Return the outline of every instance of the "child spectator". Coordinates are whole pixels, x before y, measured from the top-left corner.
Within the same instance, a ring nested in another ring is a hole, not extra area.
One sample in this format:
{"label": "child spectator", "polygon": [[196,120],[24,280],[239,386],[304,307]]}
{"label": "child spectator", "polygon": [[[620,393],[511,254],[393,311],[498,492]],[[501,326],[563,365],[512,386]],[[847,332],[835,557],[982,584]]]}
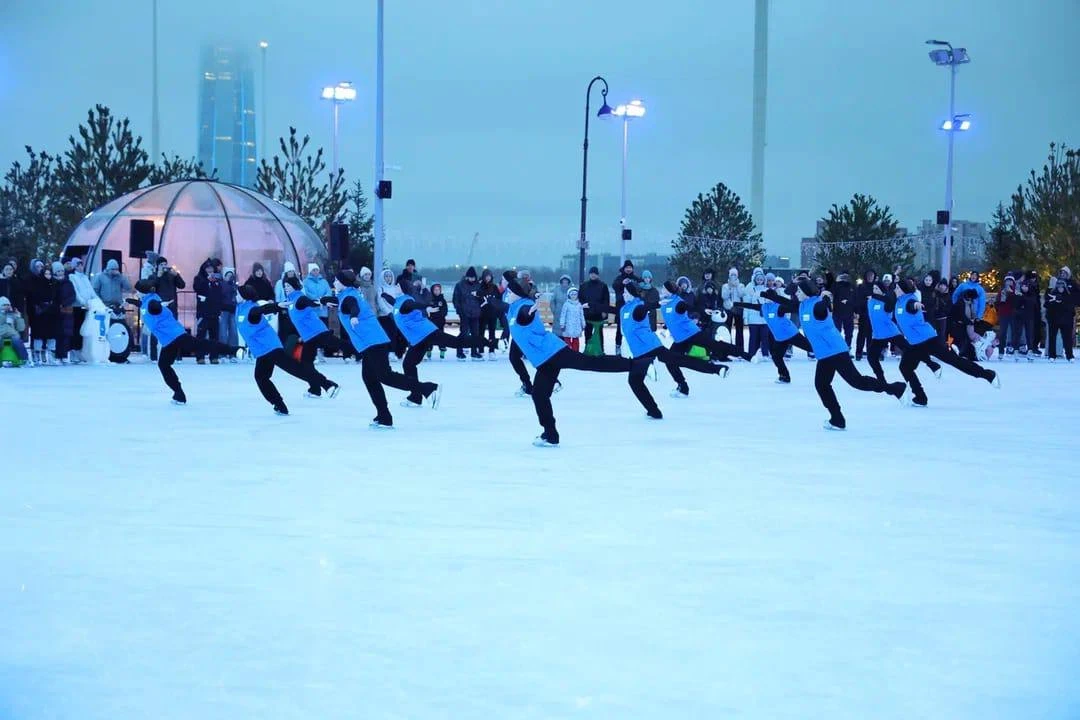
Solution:
{"label": "child spectator", "polygon": [[585,319],[583,307],[579,301],[577,288],[570,287],[567,292],[567,297],[561,311],[560,317],[556,324],[560,329],[562,340],[575,352],[580,352],[580,336],[584,333],[585,325]]}
{"label": "child spectator", "polygon": [[[28,360],[27,352],[20,335],[26,330],[26,323],[21,313],[14,308],[10,300],[6,297],[0,297],[0,347],[5,342],[10,341],[16,355],[23,364]],[[10,363],[5,363],[6,368]]]}
{"label": "child spectator", "polygon": [[[442,291],[442,287],[440,283],[436,283],[431,286],[431,291],[430,305],[433,309],[428,313],[428,318],[435,326],[438,332],[444,332],[448,309],[448,305]],[[443,345],[440,345],[440,360],[444,360],[447,348]],[[427,351],[426,357],[430,360],[432,352],[432,348]]]}

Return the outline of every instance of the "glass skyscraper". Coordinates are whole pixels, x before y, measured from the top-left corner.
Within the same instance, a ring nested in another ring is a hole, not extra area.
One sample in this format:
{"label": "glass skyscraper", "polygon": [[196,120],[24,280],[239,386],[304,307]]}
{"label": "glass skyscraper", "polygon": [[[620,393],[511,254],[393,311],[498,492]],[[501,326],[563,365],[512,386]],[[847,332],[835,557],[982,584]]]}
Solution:
{"label": "glass skyscraper", "polygon": [[217,169],[217,179],[248,187],[255,187],[257,174],[256,153],[254,71],[249,52],[229,47],[208,45],[203,47],[201,58],[202,75],[200,81],[199,104],[199,136],[198,157],[206,171]]}

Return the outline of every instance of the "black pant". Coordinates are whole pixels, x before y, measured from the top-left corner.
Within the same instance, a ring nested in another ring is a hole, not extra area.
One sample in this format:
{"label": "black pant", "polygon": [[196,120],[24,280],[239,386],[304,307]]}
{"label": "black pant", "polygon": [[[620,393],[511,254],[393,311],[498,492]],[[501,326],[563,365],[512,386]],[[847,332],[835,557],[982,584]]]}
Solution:
{"label": "black pant", "polygon": [[853,337],[854,321],[854,317],[850,316],[840,317],[834,313],[833,318],[835,327],[843,333],[845,341],[850,349]]}
{"label": "black pant", "polygon": [[237,348],[223,345],[215,341],[199,340],[187,334],[183,334],[164,347],[160,348],[157,361],[159,371],[165,383],[174,393],[174,399],[186,401],[179,379],[172,366],[178,358],[187,353],[200,352],[204,354],[210,352],[235,353]]}
{"label": "black pant", "polygon": [[487,346],[490,352],[495,352],[498,346],[497,342],[496,331],[497,322],[498,318],[494,315],[485,314],[481,317],[480,322],[479,336],[481,341],[483,341],[485,334],[487,339],[482,344]]}
{"label": "black pant", "polygon": [[872,340],[872,330],[868,314],[860,313],[857,327],[858,331],[855,343],[855,348],[856,359],[862,359],[865,349],[868,348]]}
{"label": "black pant", "polygon": [[585,371],[614,373],[631,371],[631,360],[617,356],[589,356],[575,352],[567,347],[560,350],[537,368],[532,397],[539,422],[544,431],[542,437],[552,444],[560,442],[550,398],[561,370],[568,369]]}
{"label": "black pant", "polygon": [[287,354],[284,349],[279,348],[256,359],[254,374],[257,386],[264,398],[276,408],[285,406],[281,396],[271,379],[274,369],[279,368],[291,375],[306,382],[309,386],[316,386],[322,389],[328,389],[332,386],[327,379],[313,369],[306,368]]}
{"label": "black pant", "polygon": [[737,355],[743,355],[744,339],[743,341],[744,321],[744,317],[733,310],[728,312],[727,319],[724,324],[731,333],[733,344],[738,350]]}
{"label": "black pant", "polygon": [[900,371],[911,387],[914,402],[926,405],[927,399],[924,389],[915,372],[918,363],[923,362],[929,365],[933,361],[929,358],[934,357],[970,376],[990,381],[994,379],[996,373],[959,356],[948,349],[938,336],[911,346],[905,350],[900,363]]}
{"label": "black pant", "polygon": [[396,326],[392,315],[387,315],[378,317],[378,322],[383,329],[390,341],[389,348],[399,359],[402,358],[407,348],[407,344]]}
{"label": "black pant", "polygon": [[[590,319],[586,316],[586,321],[584,329],[585,345],[587,346],[594,332],[594,327],[592,323],[599,321],[599,318]],[[599,342],[601,354],[604,352],[604,340],[603,325],[602,323],[599,329]]]}
{"label": "black pant", "polygon": [[694,344],[705,348],[712,356],[723,359],[733,355],[749,361],[752,357],[740,348],[732,344],[716,340],[705,331],[700,331],[687,339],[672,344],[670,349],[677,353],[686,354]]}
{"label": "black pant", "polygon": [[796,333],[794,336],[784,341],[779,341],[774,340],[770,348],[770,355],[778,371],[779,379],[785,382],[790,382],[790,375],[784,359],[787,351],[791,346],[797,347],[809,353],[813,350],[807,338],[800,333]]}
{"label": "black pant", "polygon": [[438,388],[435,383],[427,382],[422,383],[415,379],[391,370],[389,362],[390,344],[384,343],[366,349],[362,354],[362,378],[377,413],[375,421],[392,427],[393,419],[388,406],[384,388],[386,386],[409,392],[410,396],[427,397]]}
{"label": "black pant", "polygon": [[850,356],[845,352],[817,360],[815,375],[815,387],[823,404],[830,414],[830,420],[835,427],[846,428],[846,422],[832,386],[834,375],[838,374],[852,387],[858,390],[885,393],[889,393],[900,399],[906,386],[900,382],[889,384],[876,378],[859,374]]}
{"label": "black pant", "polygon": [[[469,346],[470,339],[462,336],[452,336],[442,331],[436,330],[421,341],[415,345],[410,346],[405,354],[402,367],[402,371],[405,376],[414,379],[418,378],[417,368],[431,348],[437,344],[443,347],[461,348]],[[409,396],[409,400],[419,404],[422,399],[419,394],[414,392]]]}
{"label": "black pant", "polygon": [[[890,344],[898,348],[905,353],[912,347],[901,334],[892,338],[872,340],[867,352],[867,360],[875,376],[880,380],[885,381],[885,376],[880,359],[882,354]],[[936,372],[940,369],[940,365],[928,356],[924,361],[932,371]],[[903,365],[900,371],[903,375]]]}
{"label": "black pant", "polygon": [[521,382],[522,388],[526,393],[531,394],[533,390],[533,384],[524,361],[524,355],[519,346],[511,340],[508,354],[509,362]]}
{"label": "black pant", "polygon": [[[207,347],[211,348],[209,353],[211,360],[217,360],[218,356],[217,350],[215,346],[220,335],[220,324],[218,315],[199,317],[196,324],[197,326],[196,339],[207,341]],[[196,354],[197,360],[201,360],[204,356],[204,352],[200,350]]]}
{"label": "black pant", "polygon": [[621,348],[623,336],[621,330],[621,322],[618,320],[621,314],[622,302],[616,305],[616,314],[615,329],[616,327],[615,341],[616,349]]}
{"label": "black pant", "polygon": [[645,409],[651,413],[659,411],[645,384],[645,377],[649,367],[656,358],[664,364],[668,372],[677,385],[679,392],[685,395],[689,394],[689,387],[681,368],[684,368],[705,374],[718,374],[723,367],[698,358],[692,358],[664,347],[661,347],[633,359],[629,377],[629,383],[632,390]]}
{"label": "black pant", "polygon": [[60,312],[57,324],[57,333],[55,339],[55,357],[59,360],[66,360],[68,352],[71,348],[74,324],[73,319],[73,313]]}
{"label": "black pant", "polygon": [[479,347],[481,342],[480,333],[480,317],[461,317],[459,325],[459,336],[469,341],[458,346],[457,358],[465,358],[465,349],[471,349],[471,357],[480,357]]}
{"label": "black pant", "polygon": [[87,314],[86,308],[73,307],[73,333],[71,339],[71,344],[70,349],[73,351],[81,351],[83,348],[83,338],[81,333],[81,329]]}
{"label": "black pant", "polygon": [[766,324],[749,324],[749,345],[746,351],[751,357],[760,351],[763,357],[769,354],[769,343],[770,337]]}
{"label": "black pant", "polygon": [[1063,348],[1066,358],[1073,359],[1073,346],[1074,342],[1072,321],[1068,320],[1049,323],[1049,331],[1047,341],[1048,358],[1057,358],[1057,349],[1056,345],[1057,337],[1060,334],[1062,341]]}
{"label": "black pant", "polygon": [[[302,342],[300,363],[308,372],[321,377],[314,369],[314,360],[319,349],[333,353],[341,348],[338,339],[328,330]],[[309,394],[320,395],[322,388],[317,384],[310,384],[308,390]]]}

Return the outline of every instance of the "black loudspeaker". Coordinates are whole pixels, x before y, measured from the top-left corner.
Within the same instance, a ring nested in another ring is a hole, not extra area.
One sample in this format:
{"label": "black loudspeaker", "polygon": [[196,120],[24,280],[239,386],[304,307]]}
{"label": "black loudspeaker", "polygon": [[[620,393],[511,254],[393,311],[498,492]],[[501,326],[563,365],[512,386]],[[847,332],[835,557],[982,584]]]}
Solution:
{"label": "black loudspeaker", "polygon": [[382,180],[378,182],[376,189],[376,196],[381,199],[392,199],[392,182],[388,180]]}
{"label": "black loudspeaker", "polygon": [[936,216],[937,224],[942,226],[950,224],[950,212],[943,210],[937,212]]}
{"label": "black loudspeaker", "polygon": [[340,223],[335,223],[330,225],[329,247],[330,261],[340,263],[347,261],[350,248],[349,233],[348,225]]}
{"label": "black loudspeaker", "polygon": [[106,249],[101,251],[101,270],[104,270],[110,260],[115,260],[122,271],[123,269],[123,251]]}
{"label": "black loudspeaker", "polygon": [[62,260],[65,262],[74,258],[78,258],[83,259],[85,264],[85,259],[91,250],[91,246],[87,245],[73,245],[65,248]]}
{"label": "black loudspeaker", "polygon": [[136,219],[130,220],[129,251],[129,257],[140,259],[145,259],[148,252],[154,252],[154,222],[150,220]]}
{"label": "black loudspeaker", "polygon": [[624,241],[632,241],[632,230],[628,228],[624,228],[622,231],[621,238]]}

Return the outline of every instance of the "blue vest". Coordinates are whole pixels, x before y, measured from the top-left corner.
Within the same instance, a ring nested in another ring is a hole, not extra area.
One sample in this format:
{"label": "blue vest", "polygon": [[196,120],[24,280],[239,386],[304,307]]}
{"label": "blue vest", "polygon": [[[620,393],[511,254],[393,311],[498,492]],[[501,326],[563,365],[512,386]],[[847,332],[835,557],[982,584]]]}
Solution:
{"label": "blue vest", "polygon": [[180,336],[185,334],[185,330],[172,313],[163,305],[161,314],[155,316],[149,313],[148,307],[150,302],[156,300],[160,303],[161,299],[155,292],[143,296],[141,303],[141,315],[143,326],[148,329],[157,340],[162,347],[167,346],[176,340]]}
{"label": "blue vest", "polygon": [[634,319],[633,312],[636,308],[645,305],[640,298],[634,298],[622,306],[620,313],[620,322],[622,333],[633,357],[640,357],[662,346],[661,342],[655,332],[651,329],[648,314],[640,321]]}
{"label": "blue vest", "polygon": [[807,298],[800,303],[800,315],[802,330],[810,343],[813,351],[818,360],[849,352],[849,348],[834,323],[830,314],[823,320],[816,319],[813,312],[814,306],[822,299],[817,296]]}
{"label": "blue vest", "polygon": [[885,300],[876,296],[872,295],[868,298],[868,313],[872,330],[872,340],[884,340],[898,336],[900,332],[886,308]]}
{"label": "blue vest", "polygon": [[508,316],[509,329],[512,338],[534,368],[538,368],[558,352],[567,348],[566,344],[552,333],[547,330],[540,318],[536,317],[527,325],[522,326],[517,323],[517,315],[520,309],[534,304],[532,300],[522,299],[511,304]]}
{"label": "blue vest", "polygon": [[283,347],[278,335],[270,325],[267,319],[264,315],[257,324],[253,324],[248,321],[248,313],[257,307],[258,303],[251,301],[244,301],[237,309],[237,315],[236,319],[238,332],[246,343],[252,355],[258,358]]}
{"label": "blue vest", "polygon": [[679,297],[673,296],[660,306],[664,323],[672,337],[674,342],[681,342],[699,333],[700,329],[692,319],[685,313],[676,312],[676,305],[683,300]]}
{"label": "blue vest", "polygon": [[[289,317],[295,327],[302,342],[307,342],[318,335],[328,331],[328,329],[319,316],[316,307],[309,307],[299,311],[294,305],[287,310]],[[294,303],[305,295],[300,291],[292,291],[288,296],[289,302]]]}
{"label": "blue vest", "polygon": [[402,295],[395,300],[393,317],[395,324],[410,346],[417,345],[430,335],[437,330],[436,326],[428,319],[422,311],[416,310],[406,313],[401,313],[401,308],[405,302],[414,300],[410,296]]}
{"label": "blue vest", "polygon": [[902,295],[898,300],[895,310],[897,323],[907,341],[913,345],[918,344],[937,337],[937,330],[926,321],[922,311],[917,311],[913,313],[907,313],[906,306],[910,300],[918,301],[915,293]]}
{"label": "blue vest", "polygon": [[765,300],[762,304],[761,312],[771,333],[777,342],[783,342],[789,340],[797,334],[798,330],[788,315],[781,316],[779,312],[780,308],[779,304],[773,301]]}
{"label": "blue vest", "polygon": [[356,327],[352,326],[351,318],[345,315],[341,315],[341,325],[345,329],[356,352],[360,353],[373,346],[381,344],[389,343],[389,338],[378,321],[376,314],[356,288],[347,288],[338,295],[339,308],[347,297],[354,297],[359,305],[358,322]]}

